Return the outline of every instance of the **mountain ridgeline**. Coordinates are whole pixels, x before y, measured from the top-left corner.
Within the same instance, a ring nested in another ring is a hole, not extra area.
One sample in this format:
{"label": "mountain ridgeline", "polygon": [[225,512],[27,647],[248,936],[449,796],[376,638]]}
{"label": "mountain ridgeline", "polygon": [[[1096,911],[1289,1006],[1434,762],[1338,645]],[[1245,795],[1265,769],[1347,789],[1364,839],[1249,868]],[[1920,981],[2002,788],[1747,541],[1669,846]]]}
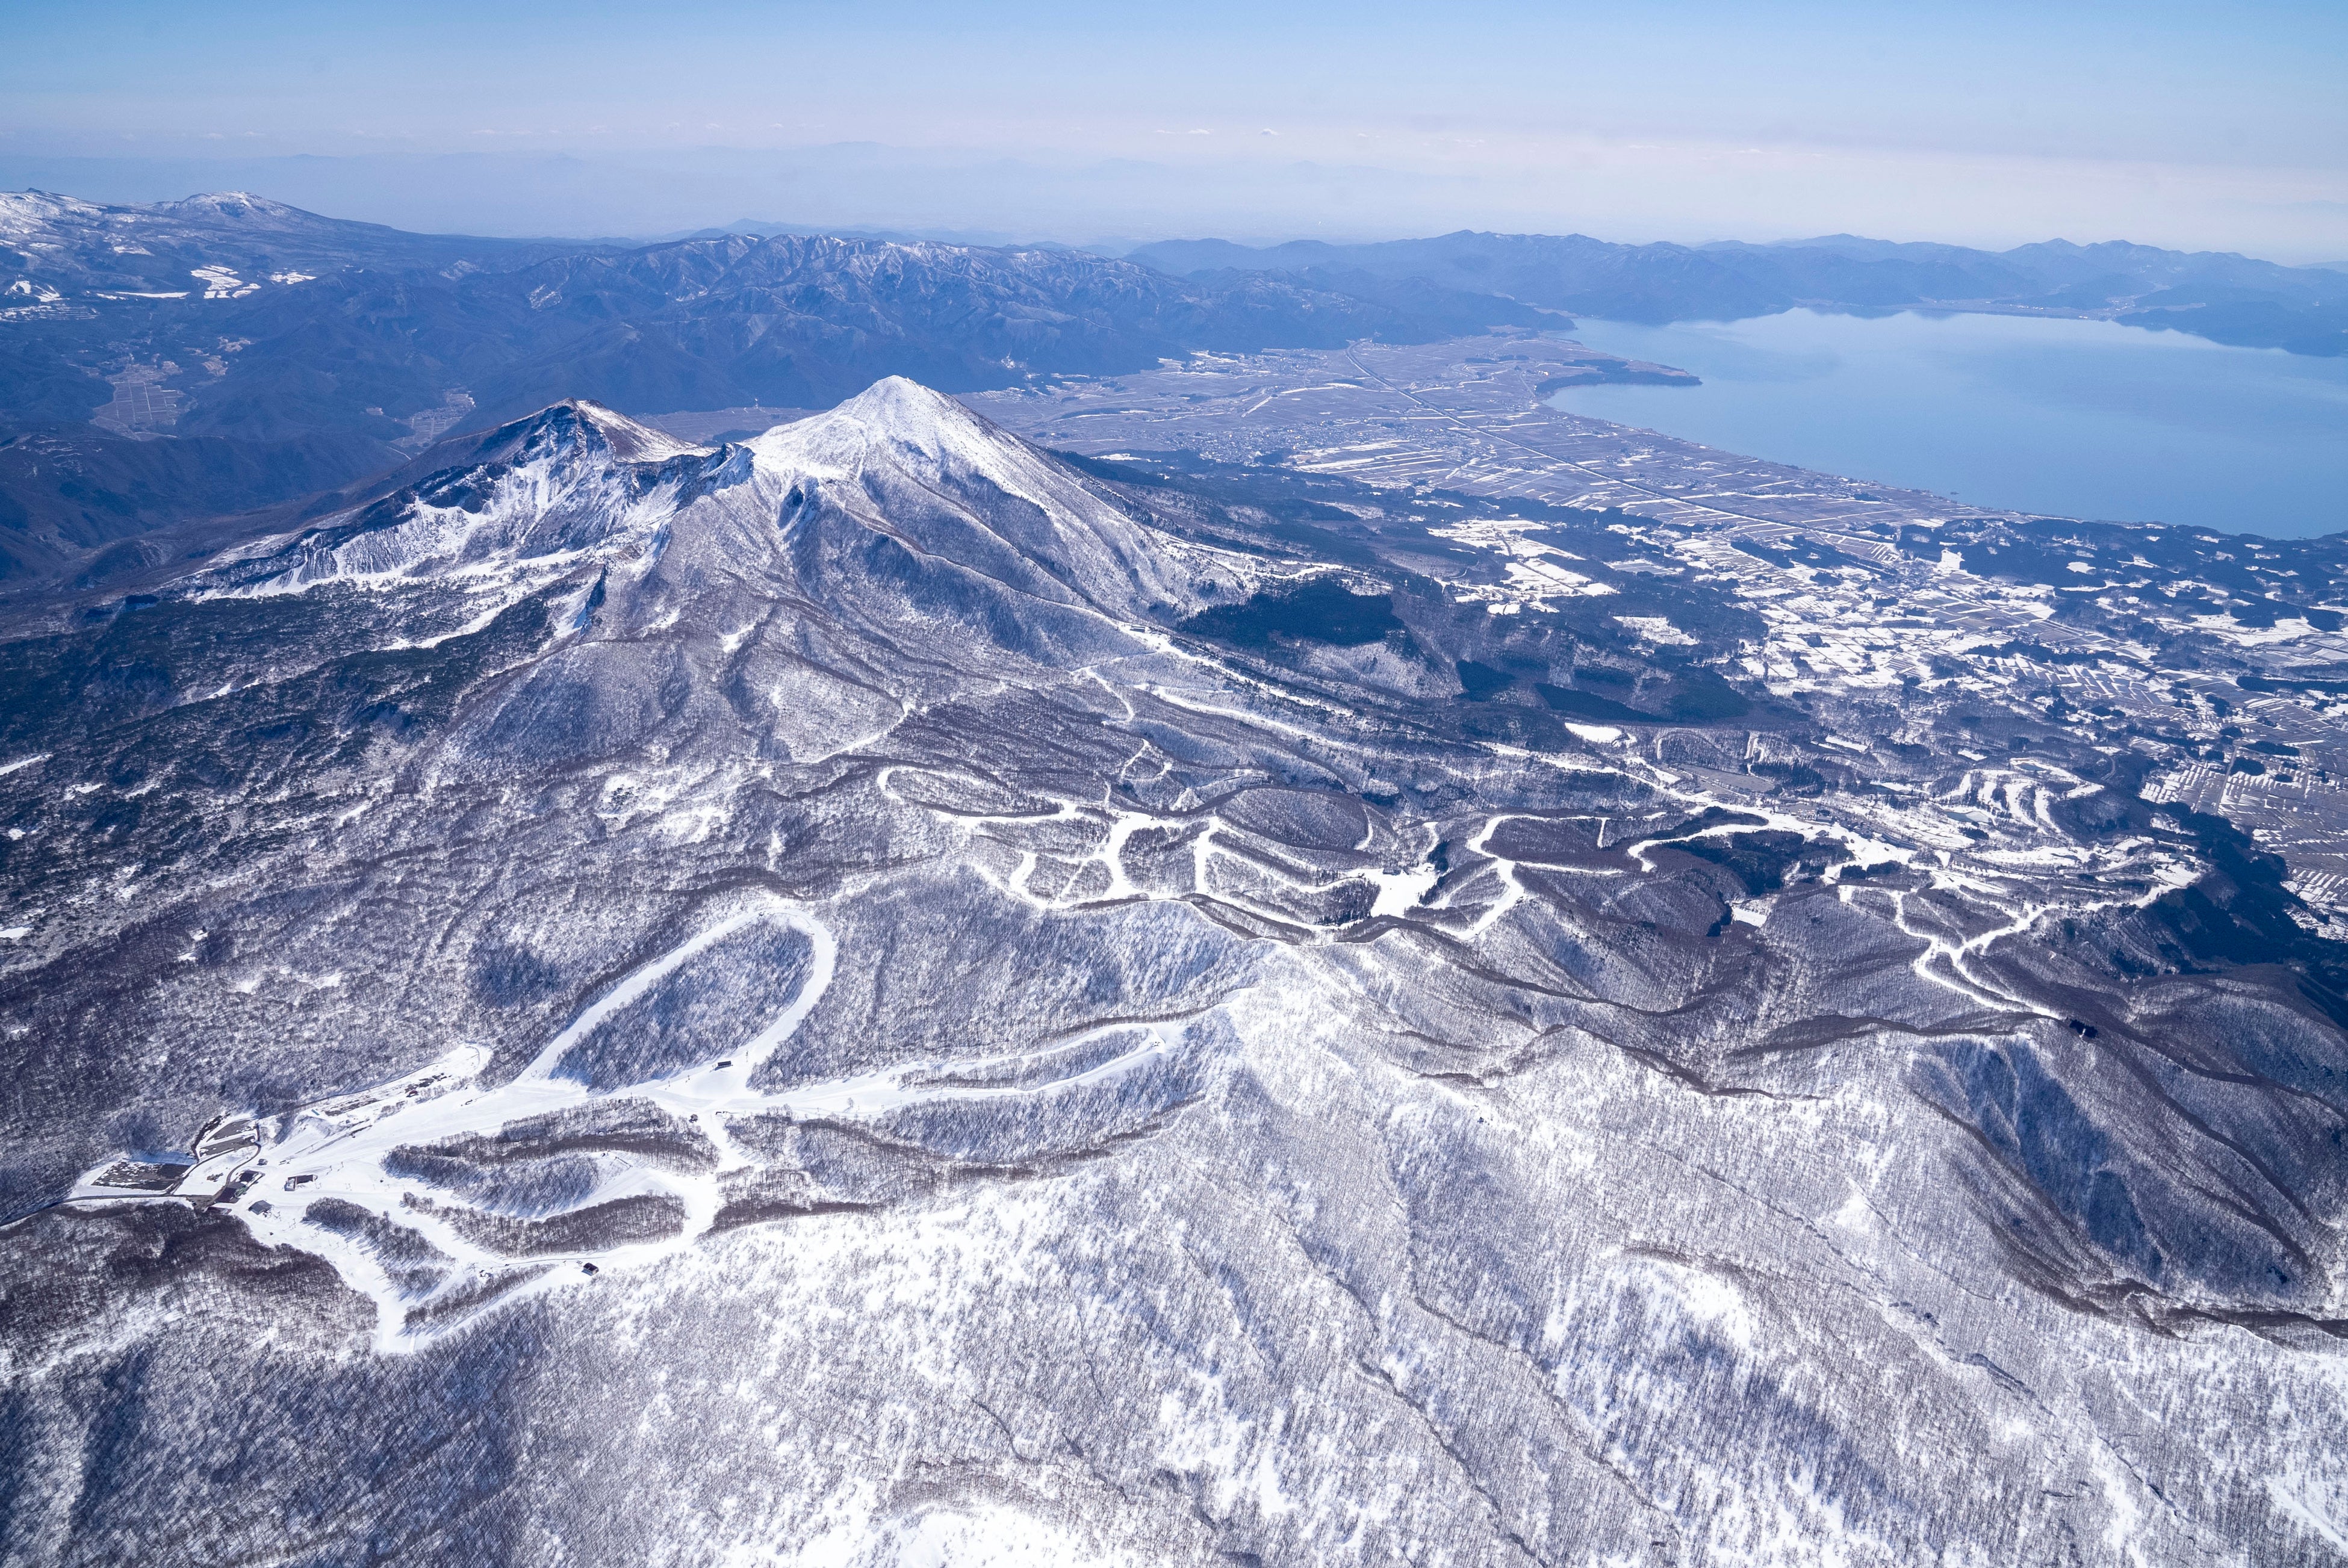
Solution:
{"label": "mountain ridgeline", "polygon": [[1625,245],[1583,237],[1462,232],[1428,239],[1344,246],[1309,240],[1258,249],[1214,240],[1167,241],[1141,247],[1129,259],[1200,280],[1251,272],[1304,277],[1336,272],[1494,294],[1563,312],[1639,323],[1733,319],[1774,313],[1799,306],[1847,311],[1972,308],[2111,319],[2139,327],[2177,330],[2227,343],[2329,357],[2348,354],[2348,272],[2288,267],[2228,253],[2186,253],[2116,241],[2084,245],[2053,241],[1993,252],[1950,245],[1881,241],[1844,235],[1782,244]]}

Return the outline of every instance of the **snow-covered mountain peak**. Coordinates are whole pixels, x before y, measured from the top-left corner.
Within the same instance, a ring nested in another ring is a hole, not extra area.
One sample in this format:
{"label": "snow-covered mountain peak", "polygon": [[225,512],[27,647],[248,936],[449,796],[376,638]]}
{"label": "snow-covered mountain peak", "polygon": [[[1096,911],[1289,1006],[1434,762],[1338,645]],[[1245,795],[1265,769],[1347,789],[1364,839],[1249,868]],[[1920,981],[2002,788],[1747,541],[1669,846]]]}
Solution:
{"label": "snow-covered mountain peak", "polygon": [[902,376],[890,376],[824,415],[771,430],[749,443],[762,482],[781,497],[785,529],[804,529],[833,516],[1031,594],[1065,600],[1070,594],[1122,620],[1153,619],[1170,609],[1197,609],[1197,583],[1216,573],[1174,539],[1134,518],[1080,474],[951,398]]}
{"label": "snow-covered mountain peak", "polygon": [[286,204],[239,190],[201,193],[157,205],[161,210],[174,214],[232,217],[304,218],[310,215]]}
{"label": "snow-covered mountain peak", "polygon": [[834,413],[888,431],[892,438],[911,443],[936,442],[948,431],[973,433],[993,427],[956,400],[901,374],[880,378],[864,392],[844,402]]}
{"label": "snow-covered mountain peak", "polygon": [[878,452],[884,460],[931,472],[949,465],[982,473],[999,481],[1030,465],[1030,448],[955,400],[901,375],[891,374],[824,415],[771,430],[750,443],[765,466],[791,465],[824,473],[851,475],[860,472]]}
{"label": "snow-covered mountain peak", "polygon": [[17,241],[36,236],[49,226],[67,220],[87,224],[101,220],[103,210],[89,202],[34,190],[21,191],[0,192],[0,239]]}
{"label": "snow-covered mountain peak", "polygon": [[522,592],[550,573],[567,571],[583,559],[655,555],[665,527],[687,497],[705,490],[716,453],[688,445],[592,402],[571,398],[476,437],[465,457],[418,483],[363,507],[332,517],[294,537],[272,539],[228,559],[217,570],[245,593],[283,593],[336,581],[379,587],[431,580],[468,582],[475,591]]}
{"label": "snow-covered mountain peak", "polygon": [[492,430],[441,444],[431,474],[376,498],[221,558],[187,581],[195,597],[272,597],[330,588],[420,592],[394,610],[403,640],[438,636],[575,579],[578,601],[557,618],[583,631],[592,591],[602,636],[674,628],[726,637],[787,601],[841,626],[952,625],[969,658],[1008,650],[1026,664],[1067,665],[1147,645],[1151,630],[1252,592],[1253,577],[1222,554],[1160,528],[1129,499],[946,396],[903,377],[890,377],[833,410],[738,445],[695,447],[591,400],[569,398]]}

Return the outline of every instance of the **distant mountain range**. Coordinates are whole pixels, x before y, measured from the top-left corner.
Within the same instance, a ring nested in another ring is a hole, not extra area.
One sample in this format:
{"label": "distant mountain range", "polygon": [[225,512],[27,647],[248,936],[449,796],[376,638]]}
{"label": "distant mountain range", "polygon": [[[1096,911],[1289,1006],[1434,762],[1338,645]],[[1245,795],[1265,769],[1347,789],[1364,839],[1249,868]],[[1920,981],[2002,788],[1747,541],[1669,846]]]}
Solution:
{"label": "distant mountain range", "polygon": [[235,192],[149,206],[104,206],[33,191],[0,196],[0,579],[61,569],[81,551],[200,515],[270,504],[399,465],[458,425],[476,428],[573,395],[645,413],[770,405],[824,407],[889,374],[910,374],[949,392],[1019,384],[1029,377],[1134,370],[1195,351],[1334,346],[1365,337],[1423,342],[1501,324],[1570,324],[1551,313],[1479,292],[1324,269],[1297,278],[1251,271],[1189,281],[1137,263],[1063,250],[985,248],[789,234],[728,234],[647,246],[426,236],[334,220]]}
{"label": "distant mountain range", "polygon": [[1333,271],[1490,293],[1568,313],[1644,323],[1750,317],[1805,306],[1862,311],[1931,307],[2108,318],[2132,325],[2184,331],[2224,343],[2328,356],[2348,353],[2348,271],[2282,266],[2228,253],[2187,253],[2116,241],[2084,246],[2056,240],[1995,253],[1947,245],[1887,242],[1842,234],[1785,244],[1622,245],[1581,236],[1503,235],[1463,231],[1438,238],[1354,245],[1306,241],[1258,249],[1217,240],[1167,241],[1139,248],[1129,258],[1176,275],[1210,280],[1248,272],[1303,275]]}
{"label": "distant mountain range", "polygon": [[[0,352],[0,418],[14,425],[93,421],[123,433],[286,440],[326,429],[419,446],[452,392],[462,388],[484,423],[544,405],[539,385],[644,411],[772,404],[826,406],[886,374],[912,370],[953,391],[1014,384],[1027,375],[1144,368],[1168,354],[1340,344],[1366,335],[1420,340],[1498,324],[1554,323],[1553,314],[1471,291],[1320,268],[1299,280],[1252,270],[1199,282],[1132,262],[1055,248],[994,248],[779,232],[726,233],[633,248],[607,241],[523,241],[422,235],[328,219],[234,192],[145,207],[106,207],[35,192],[0,195],[0,315],[12,328]],[[125,378],[160,389],[151,407],[119,408]]]}

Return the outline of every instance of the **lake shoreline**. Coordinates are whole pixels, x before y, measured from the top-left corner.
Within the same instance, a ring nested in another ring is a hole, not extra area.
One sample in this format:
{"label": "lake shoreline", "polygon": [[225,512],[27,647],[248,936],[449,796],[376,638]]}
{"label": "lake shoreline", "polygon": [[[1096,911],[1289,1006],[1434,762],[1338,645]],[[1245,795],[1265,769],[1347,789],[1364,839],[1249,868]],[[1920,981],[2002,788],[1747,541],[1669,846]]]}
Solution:
{"label": "lake shoreline", "polygon": [[1570,336],[1618,363],[1684,369],[1686,378],[1571,382],[1541,389],[1543,401],[1559,409],[1753,456],[1950,497],[1961,506],[2096,519],[2199,527],[2278,537],[2309,537],[2348,529],[2348,361],[2228,346],[2167,330],[2067,317],[1958,311],[1900,311],[1871,315],[1800,310],[1741,321],[1650,325],[1582,318]]}

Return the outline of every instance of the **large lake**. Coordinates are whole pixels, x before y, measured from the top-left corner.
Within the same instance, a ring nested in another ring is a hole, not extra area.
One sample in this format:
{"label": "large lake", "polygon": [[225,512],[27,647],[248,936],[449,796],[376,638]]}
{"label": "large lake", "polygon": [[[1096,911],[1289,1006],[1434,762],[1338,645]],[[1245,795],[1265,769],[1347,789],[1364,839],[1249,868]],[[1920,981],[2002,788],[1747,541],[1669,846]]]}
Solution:
{"label": "large lake", "polygon": [[2320,359],[2213,344],[2189,336],[2097,322],[1970,314],[1859,317],[1798,311],[1752,320],[1653,327],[1584,319],[1570,335],[1596,349],[1689,369],[1704,380],[1702,387],[1595,386],[1558,394],[1556,406],[1747,455],[1869,480],[1951,494],[1968,504],[2111,520],[2157,521],[2291,538],[2348,529],[2348,358]]}

